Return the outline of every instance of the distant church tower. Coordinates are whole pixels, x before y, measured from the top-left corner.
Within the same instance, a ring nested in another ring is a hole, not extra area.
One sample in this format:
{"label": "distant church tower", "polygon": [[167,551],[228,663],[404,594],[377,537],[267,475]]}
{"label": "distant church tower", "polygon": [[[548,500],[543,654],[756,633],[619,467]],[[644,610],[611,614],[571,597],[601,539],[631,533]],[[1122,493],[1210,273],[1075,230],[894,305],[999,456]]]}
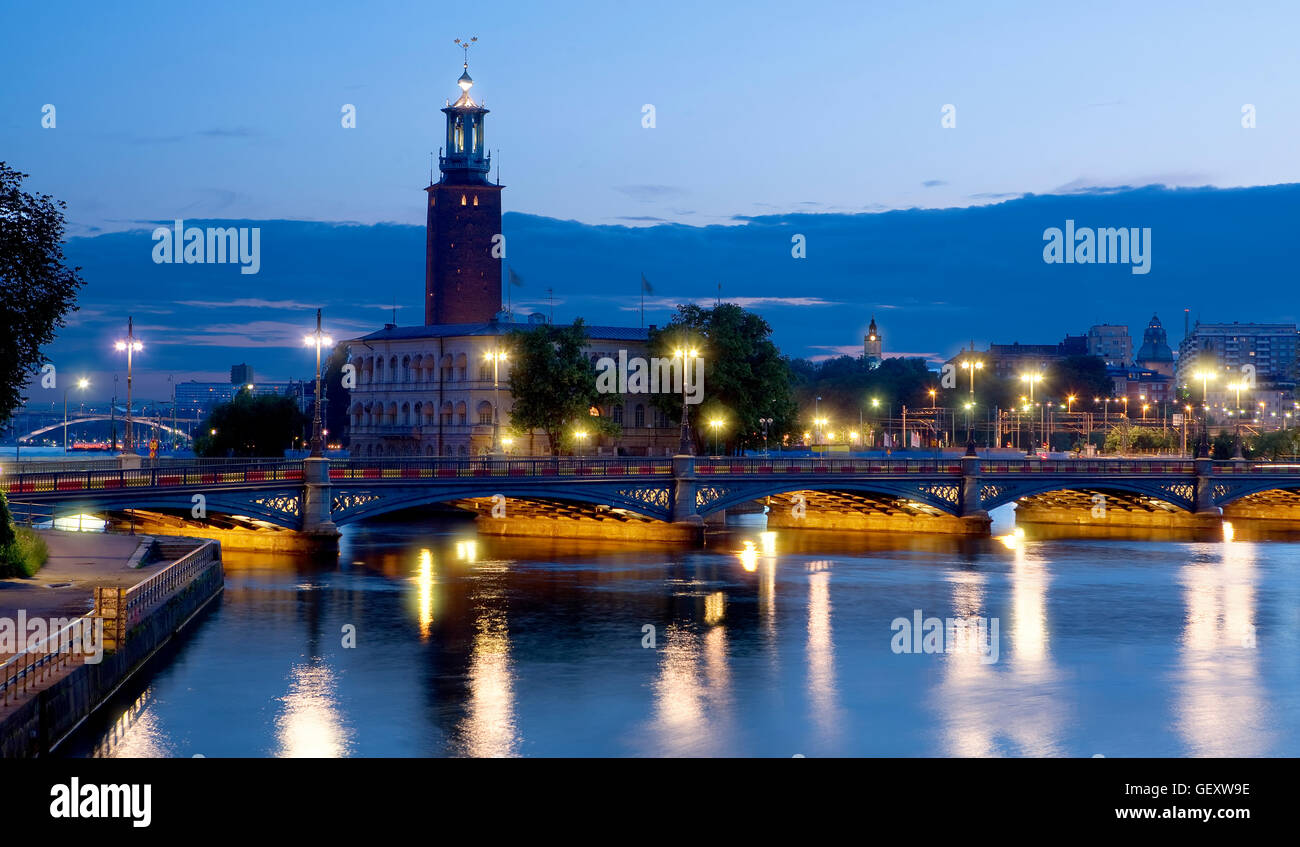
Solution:
{"label": "distant church tower", "polygon": [[873,315],[868,329],[868,333],[864,338],[864,355],[870,368],[877,368],[882,362],[882,349],[881,338]]}
{"label": "distant church tower", "polygon": [[457,101],[440,110],[446,115],[446,148],[439,158],[440,180],[428,186],[425,325],[479,323],[491,321],[501,309],[501,259],[493,256],[493,237],[501,232],[501,184],[489,184],[490,156],[486,151],[484,136],[485,117],[489,110],[474,102],[468,93],[474,82],[468,73],[467,53],[463,73],[457,83],[462,92]]}

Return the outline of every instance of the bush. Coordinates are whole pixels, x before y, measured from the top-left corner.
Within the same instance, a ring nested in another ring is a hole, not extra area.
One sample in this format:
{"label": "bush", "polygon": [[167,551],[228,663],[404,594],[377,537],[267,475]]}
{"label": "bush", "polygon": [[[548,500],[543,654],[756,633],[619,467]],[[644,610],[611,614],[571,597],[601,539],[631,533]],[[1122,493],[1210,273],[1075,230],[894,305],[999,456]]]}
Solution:
{"label": "bush", "polygon": [[46,540],[33,530],[23,527],[13,529],[14,535],[13,540],[0,546],[0,577],[19,576],[31,577],[47,562],[49,553]]}

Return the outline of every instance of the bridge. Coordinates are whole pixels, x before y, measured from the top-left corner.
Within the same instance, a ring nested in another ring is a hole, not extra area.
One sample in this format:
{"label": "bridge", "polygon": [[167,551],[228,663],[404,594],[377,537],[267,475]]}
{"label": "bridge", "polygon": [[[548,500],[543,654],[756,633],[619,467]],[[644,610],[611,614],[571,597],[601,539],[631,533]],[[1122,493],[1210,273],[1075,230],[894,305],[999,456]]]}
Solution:
{"label": "bridge", "polygon": [[[75,418],[70,418],[66,422],[61,419],[56,422],[33,430],[20,436],[20,440],[28,440],[43,434],[66,427],[70,428],[76,425],[94,422],[125,422],[125,418],[120,415],[116,416],[97,414],[99,415],[87,415]],[[152,428],[176,435],[188,441],[191,435],[180,429],[169,426],[153,418],[135,417],[132,422],[134,426],[142,426]]]}
{"label": "bridge", "polygon": [[989,510],[1020,500],[1058,492],[1098,493],[1210,518],[1221,515],[1223,507],[1268,491],[1289,498],[1289,508],[1300,504],[1300,464],[1198,459],[1068,459],[956,457],[950,458],[730,458],[679,456],[658,458],[556,457],[552,458],[224,460],[213,459],[129,469],[28,470],[0,475],[0,489],[16,504],[48,509],[48,515],[93,514],[139,509],[198,515],[196,504],[203,503],[203,516],[237,516],[304,533],[336,535],[338,526],[403,509],[434,504],[454,504],[485,512],[484,503],[514,501],[657,522],[699,524],[710,516],[747,503],[798,494],[846,499],[914,514],[949,516],[987,525]]}

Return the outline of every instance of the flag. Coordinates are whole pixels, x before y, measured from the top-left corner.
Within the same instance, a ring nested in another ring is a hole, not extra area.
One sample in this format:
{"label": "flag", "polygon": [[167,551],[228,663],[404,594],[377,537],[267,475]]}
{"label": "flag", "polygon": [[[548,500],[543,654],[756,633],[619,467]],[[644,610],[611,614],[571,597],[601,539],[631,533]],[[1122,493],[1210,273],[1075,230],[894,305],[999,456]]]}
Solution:
{"label": "flag", "polygon": [[642,292],[653,294],[653,288],[651,284],[642,272],[641,276]]}
{"label": "flag", "polygon": [[515,272],[511,266],[508,270],[508,274],[509,284],[522,287],[523,281],[522,277]]}

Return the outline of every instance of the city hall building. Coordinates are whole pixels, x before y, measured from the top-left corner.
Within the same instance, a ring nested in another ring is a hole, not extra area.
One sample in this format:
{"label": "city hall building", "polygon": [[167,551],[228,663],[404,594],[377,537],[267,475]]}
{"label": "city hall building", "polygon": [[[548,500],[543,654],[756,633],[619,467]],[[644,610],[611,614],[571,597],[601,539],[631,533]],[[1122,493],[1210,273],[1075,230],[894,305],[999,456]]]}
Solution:
{"label": "city hall building", "polygon": [[[535,312],[522,323],[501,308],[502,266],[493,238],[502,232],[501,184],[489,182],[490,159],[484,140],[486,109],[469,96],[473,84],[466,61],[458,100],[442,109],[446,117],[445,153],[439,157],[440,179],[427,187],[425,325],[405,327],[389,324],[375,332],[348,342],[348,360],[357,370],[349,406],[350,452],[354,457],[427,456],[460,457],[482,455],[492,451],[494,417],[497,413],[506,454],[548,454],[547,438],[541,431],[510,437],[509,358],[493,360],[508,347],[508,333],[546,322],[546,316]],[[680,429],[650,404],[648,394],[614,396],[591,411],[622,425],[622,436],[589,439],[583,451],[608,455],[671,455],[678,446]],[[589,326],[587,351],[592,361],[626,350],[629,357],[648,356],[648,330],[640,327]]]}

